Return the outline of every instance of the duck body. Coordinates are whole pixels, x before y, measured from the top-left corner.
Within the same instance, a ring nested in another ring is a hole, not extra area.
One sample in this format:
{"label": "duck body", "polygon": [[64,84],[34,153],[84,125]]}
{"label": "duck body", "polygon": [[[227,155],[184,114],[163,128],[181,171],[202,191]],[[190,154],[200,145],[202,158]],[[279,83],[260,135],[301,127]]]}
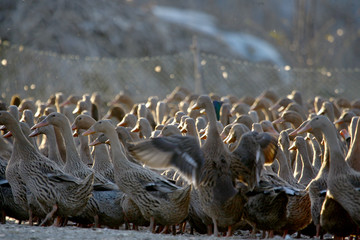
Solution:
{"label": "duck body", "polygon": [[[289,200],[287,195],[285,191],[275,192],[275,190],[267,187],[265,188],[260,186],[251,191],[246,194],[248,199],[244,207],[244,219],[252,225],[253,229],[264,230],[268,231],[275,230],[280,230],[285,224],[288,216],[287,205]],[[264,184],[263,180],[260,185]]]}
{"label": "duck body", "polygon": [[30,192],[43,211],[48,214],[43,223],[53,216],[56,211],[59,216],[67,216],[75,214],[81,211],[86,204],[91,195],[93,179],[93,174],[90,175],[83,181],[66,174],[52,161],[41,154],[26,138],[22,132],[18,123],[8,112],[0,111],[0,122],[5,125],[10,130],[18,144],[15,146],[14,151],[17,155],[19,159],[19,165],[18,170],[20,177],[25,184],[26,190]]}
{"label": "duck body", "polygon": [[[323,133],[328,144],[330,155],[330,164],[329,173],[327,179],[327,189],[326,198],[323,204],[321,214],[334,216],[335,214],[345,216],[347,213],[355,223],[359,227],[360,219],[360,194],[358,190],[360,186],[360,173],[351,168],[345,160],[345,157],[338,142],[336,129],[332,122],[327,117],[320,115],[313,118],[304,126],[299,129],[295,130],[295,133],[301,133],[319,128]],[[330,220],[337,222],[323,227],[329,231],[332,231],[331,226],[337,225],[337,228],[342,225],[343,221],[338,218],[334,218]],[[328,203],[330,199],[337,202],[341,207],[341,208],[332,203]],[[335,207],[324,208],[325,206],[330,204]],[[321,219],[325,220],[322,215]]]}
{"label": "duck body", "polygon": [[115,180],[121,191],[128,195],[139,208],[144,218],[152,221],[151,227],[154,227],[154,220],[159,224],[166,226],[180,223],[187,217],[190,199],[190,195],[191,185],[182,188],[175,185],[168,181],[158,174],[151,170],[129,161],[124,154],[124,150],[121,144],[114,126],[108,120],[100,120],[91,127],[84,135],[96,132],[103,132],[109,139],[111,143],[112,159],[114,165],[115,175]]}

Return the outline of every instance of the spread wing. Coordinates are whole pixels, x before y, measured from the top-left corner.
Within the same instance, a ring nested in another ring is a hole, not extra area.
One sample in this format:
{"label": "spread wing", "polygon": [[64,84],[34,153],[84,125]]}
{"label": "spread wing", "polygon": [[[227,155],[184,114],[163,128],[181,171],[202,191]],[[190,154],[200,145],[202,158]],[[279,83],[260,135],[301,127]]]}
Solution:
{"label": "spread wing", "polygon": [[195,184],[199,181],[199,176],[204,160],[202,151],[201,151],[197,141],[194,137],[184,136],[172,136],[168,137],[153,138],[134,143],[129,146],[129,152],[135,159],[152,168],[162,169],[173,168],[178,169],[184,177]]}

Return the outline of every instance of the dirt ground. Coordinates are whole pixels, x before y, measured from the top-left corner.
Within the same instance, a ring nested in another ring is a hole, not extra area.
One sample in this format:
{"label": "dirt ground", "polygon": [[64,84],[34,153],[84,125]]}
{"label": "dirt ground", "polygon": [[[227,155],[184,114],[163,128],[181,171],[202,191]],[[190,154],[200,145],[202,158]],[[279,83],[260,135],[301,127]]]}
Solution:
{"label": "dirt ground", "polygon": [[[188,233],[174,236],[169,234],[154,234],[147,232],[146,228],[141,229],[140,231],[126,230],[122,229],[116,230],[105,228],[81,228],[73,226],[61,227],[48,227],[30,226],[26,223],[20,225],[11,219],[8,219],[6,224],[0,224],[0,240],[26,240],[24,239],[33,240],[55,240],[78,239],[95,239],[99,240],[126,239],[161,240],[167,240],[200,239],[223,239],[225,238],[210,237],[206,235],[191,235]],[[251,239],[250,231],[237,231],[234,236],[226,239]],[[255,238],[259,239],[261,234],[257,234]],[[281,239],[283,238],[277,237],[275,239]]]}

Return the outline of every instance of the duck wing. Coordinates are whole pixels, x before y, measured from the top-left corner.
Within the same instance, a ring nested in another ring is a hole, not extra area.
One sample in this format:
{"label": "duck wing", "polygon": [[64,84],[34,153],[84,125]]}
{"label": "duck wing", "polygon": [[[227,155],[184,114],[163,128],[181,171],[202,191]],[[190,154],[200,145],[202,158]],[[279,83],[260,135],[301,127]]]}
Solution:
{"label": "duck wing", "polygon": [[128,149],[132,156],[139,161],[152,168],[164,169],[169,168],[174,168],[179,170],[187,179],[195,184],[199,181],[200,170],[204,162],[203,154],[197,141],[194,137],[186,136],[170,136],[168,137],[162,137],[149,139],[131,144]]}

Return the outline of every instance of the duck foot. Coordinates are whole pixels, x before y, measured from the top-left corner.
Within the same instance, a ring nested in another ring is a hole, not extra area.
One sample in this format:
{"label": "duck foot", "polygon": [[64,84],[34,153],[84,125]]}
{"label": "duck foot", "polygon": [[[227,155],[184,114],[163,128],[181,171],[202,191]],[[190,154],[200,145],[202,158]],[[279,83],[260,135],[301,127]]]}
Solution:
{"label": "duck foot", "polygon": [[167,224],[160,233],[161,234],[168,234],[169,227]]}
{"label": "duck foot", "polygon": [[40,225],[43,226],[45,226],[46,222],[51,219],[57,210],[58,208],[59,207],[55,204],[53,207],[53,209],[47,214],[45,218]]}

